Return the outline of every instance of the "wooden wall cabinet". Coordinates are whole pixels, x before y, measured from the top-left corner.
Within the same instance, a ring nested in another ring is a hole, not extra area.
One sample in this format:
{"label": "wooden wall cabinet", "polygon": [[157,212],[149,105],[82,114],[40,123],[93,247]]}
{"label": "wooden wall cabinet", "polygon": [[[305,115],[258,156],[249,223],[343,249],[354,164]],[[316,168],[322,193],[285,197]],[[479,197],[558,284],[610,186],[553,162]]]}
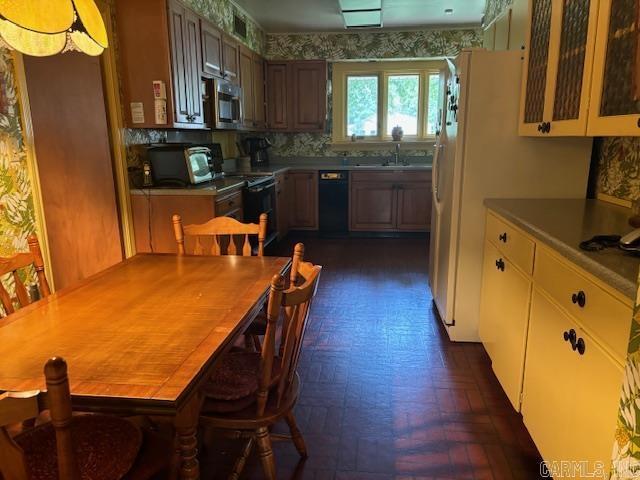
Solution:
{"label": "wooden wall cabinet", "polygon": [[318,171],[292,171],[288,174],[289,178],[288,190],[289,198],[289,206],[288,210],[289,218],[289,228],[295,230],[318,230]]}
{"label": "wooden wall cabinet", "polygon": [[515,408],[521,410],[525,424],[545,462],[566,461],[587,462],[586,471],[595,472],[596,461],[608,469],[617,422],[618,407],[632,317],[632,301],[573,264],[544,244],[529,236],[493,212],[489,212],[487,217],[479,331],[497,377]]}
{"label": "wooden wall cabinet", "polygon": [[240,45],[239,59],[240,83],[243,93],[242,100],[243,122],[243,127],[250,129],[255,128],[255,105],[254,98],[253,53],[246,47]]}
{"label": "wooden wall cabinet", "polygon": [[350,230],[374,232],[395,231],[426,232],[430,230],[431,206],[431,173],[398,171],[400,172],[353,172],[350,178]]}
{"label": "wooden wall cabinet", "polygon": [[[200,18],[176,0],[143,0],[132,2],[125,0],[116,0],[116,19],[120,49],[121,76],[123,81],[125,122],[126,126],[132,128],[205,128],[202,102]],[[156,121],[153,83],[156,79],[165,83],[167,94],[167,122]],[[143,118],[133,116],[133,109],[143,112]]]}
{"label": "wooden wall cabinet", "polygon": [[588,132],[589,136],[640,136],[640,3],[632,1],[610,0],[600,0],[591,99]]}
{"label": "wooden wall cabinet", "polygon": [[266,129],[266,99],[265,59],[254,51],[253,56],[253,65],[252,69],[253,79],[254,118],[254,127],[259,130],[263,130]]}
{"label": "wooden wall cabinet", "polygon": [[525,54],[519,133],[524,136],[586,136],[587,128],[598,11],[598,0],[530,0],[529,23]]}
{"label": "wooden wall cabinet", "polygon": [[223,63],[223,52],[222,33],[209,22],[201,19],[200,23],[202,52],[202,71],[204,76],[218,77],[222,78],[224,76]]}
{"label": "wooden wall cabinet", "polygon": [[325,128],[327,111],[327,61],[313,60],[297,61],[267,62],[267,97],[268,129],[296,132],[323,132]]}
{"label": "wooden wall cabinet", "polygon": [[288,84],[287,67],[286,63],[281,63],[267,62],[266,71],[266,81],[267,125],[270,130],[287,130],[289,127],[289,110],[287,96]]}
{"label": "wooden wall cabinet", "polygon": [[238,85],[240,82],[240,46],[238,42],[228,35],[224,34],[222,36],[222,48],[223,70],[223,77],[233,83]]}

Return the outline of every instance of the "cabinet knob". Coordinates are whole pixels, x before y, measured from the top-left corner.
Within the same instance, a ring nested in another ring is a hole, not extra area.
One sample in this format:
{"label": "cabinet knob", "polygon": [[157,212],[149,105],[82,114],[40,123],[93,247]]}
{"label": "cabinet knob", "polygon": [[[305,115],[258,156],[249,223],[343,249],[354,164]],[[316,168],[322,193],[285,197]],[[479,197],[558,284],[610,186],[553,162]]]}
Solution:
{"label": "cabinet knob", "polygon": [[584,355],[586,349],[586,345],[584,340],[583,338],[579,338],[576,343],[576,346],[574,350],[577,350],[580,355]]}
{"label": "cabinet knob", "polygon": [[640,117],[637,122],[637,125],[640,129]]}
{"label": "cabinet knob", "polygon": [[500,259],[496,261],[496,268],[500,271],[504,272],[505,270],[505,264],[502,258],[500,258]]}
{"label": "cabinet knob", "polygon": [[570,331],[565,331],[563,334],[563,338],[565,342],[569,342],[570,343],[573,350],[575,351],[577,347],[577,334],[575,330],[573,329],[568,330]]}
{"label": "cabinet knob", "polygon": [[507,234],[505,231],[504,233],[499,235],[499,240],[503,242],[503,243],[507,243]]}
{"label": "cabinet knob", "polygon": [[577,293],[572,294],[572,302],[575,306],[577,304],[580,308],[584,308],[586,304],[586,295],[584,291],[580,291]]}
{"label": "cabinet knob", "polygon": [[539,132],[544,133],[544,123],[540,123],[537,128]]}

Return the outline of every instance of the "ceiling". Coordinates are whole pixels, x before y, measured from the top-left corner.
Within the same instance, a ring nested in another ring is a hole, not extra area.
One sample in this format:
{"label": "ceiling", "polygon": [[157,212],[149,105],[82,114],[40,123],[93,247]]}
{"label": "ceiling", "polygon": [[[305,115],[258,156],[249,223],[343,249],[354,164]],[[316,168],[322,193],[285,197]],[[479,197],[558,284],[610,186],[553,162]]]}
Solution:
{"label": "ceiling", "polygon": [[[338,0],[233,0],[241,7],[269,33],[329,32],[345,30]],[[486,6],[486,0],[382,0],[383,18],[383,29],[410,29],[430,27],[465,26],[479,26]],[[445,9],[453,9],[453,14],[445,14]]]}

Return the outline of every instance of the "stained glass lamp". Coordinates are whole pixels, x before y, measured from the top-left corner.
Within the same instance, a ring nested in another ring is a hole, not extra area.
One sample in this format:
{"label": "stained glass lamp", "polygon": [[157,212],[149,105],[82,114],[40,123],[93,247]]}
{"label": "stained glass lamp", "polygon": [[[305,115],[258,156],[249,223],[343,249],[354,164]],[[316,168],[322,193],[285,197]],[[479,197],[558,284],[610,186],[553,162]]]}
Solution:
{"label": "stained glass lamp", "polygon": [[0,0],[0,41],[10,48],[31,56],[48,56],[71,50],[80,51],[92,56],[99,56],[108,45],[107,31],[100,12],[93,0]]}

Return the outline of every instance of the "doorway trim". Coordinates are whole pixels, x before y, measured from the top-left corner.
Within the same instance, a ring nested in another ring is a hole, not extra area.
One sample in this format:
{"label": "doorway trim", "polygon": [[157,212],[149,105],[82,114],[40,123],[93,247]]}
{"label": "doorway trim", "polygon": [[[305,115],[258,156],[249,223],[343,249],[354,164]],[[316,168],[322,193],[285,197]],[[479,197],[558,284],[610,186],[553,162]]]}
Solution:
{"label": "doorway trim", "polygon": [[123,136],[124,128],[117,66],[116,49],[116,43],[113,20],[113,6],[109,0],[98,0],[97,4],[101,12],[107,31],[110,46],[101,55],[103,86],[108,122],[117,200],[119,212],[121,232],[125,258],[130,258],[136,254],[134,229],[128,178],[128,169],[126,157],[126,149]]}

